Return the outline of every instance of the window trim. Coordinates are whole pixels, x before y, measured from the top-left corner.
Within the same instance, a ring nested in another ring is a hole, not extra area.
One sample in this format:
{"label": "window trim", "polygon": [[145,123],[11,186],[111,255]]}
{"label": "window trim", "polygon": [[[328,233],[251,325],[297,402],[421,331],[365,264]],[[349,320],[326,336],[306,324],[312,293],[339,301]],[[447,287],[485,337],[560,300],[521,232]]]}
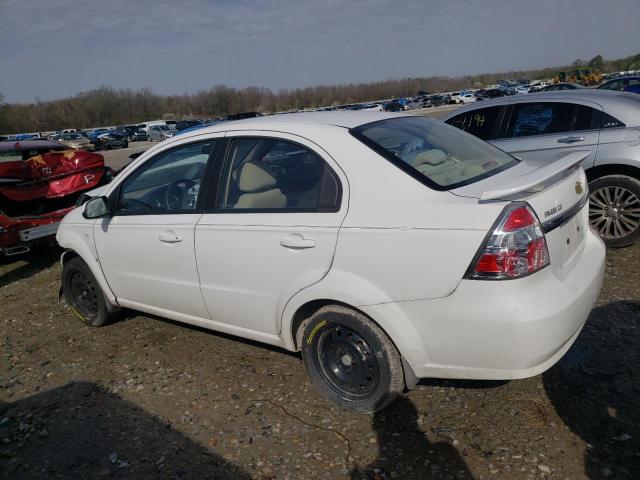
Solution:
{"label": "window trim", "polygon": [[[242,135],[226,136],[215,160],[215,166],[212,170],[211,188],[206,197],[203,213],[210,214],[225,214],[278,213],[294,214],[299,213],[337,213],[342,210],[343,188],[341,179],[329,162],[314,149],[297,141],[272,135]],[[219,201],[224,185],[224,171],[231,160],[230,157],[231,145],[233,141],[242,139],[261,140],[271,140],[290,143],[310,151],[324,163],[337,184],[337,192],[336,205],[332,207],[324,207],[299,209],[289,208],[244,208],[240,209],[228,208],[219,208]]]}
{"label": "window trim", "polygon": [[[112,208],[113,213],[112,217],[121,216],[132,216],[194,214],[201,214],[204,210],[206,196],[210,190],[211,171],[216,158],[219,154],[224,138],[225,137],[211,137],[206,139],[200,139],[193,142],[184,143],[163,150],[150,157],[130,171],[127,175],[108,196],[108,201]],[[122,188],[128,178],[135,174],[141,168],[160,156],[172,151],[198,144],[203,144],[213,142],[214,146],[207,159],[204,173],[201,182],[196,208],[192,209],[168,210],[154,210],[128,211],[119,208],[121,197]]]}
{"label": "window trim", "polygon": [[[366,146],[417,181],[433,190],[440,191],[450,191],[484,180],[500,173],[516,165],[521,161],[509,153],[503,151],[507,155],[513,158],[512,162],[507,163],[491,171],[464,181],[444,186],[437,183],[427,177],[414,168],[361,133],[363,129],[385,122],[391,121],[395,118],[405,118],[409,117],[426,118],[421,115],[407,115],[404,117],[397,117],[366,123],[353,128],[349,129],[349,133],[355,138]],[[500,148],[475,136],[473,137],[488,144],[492,147],[502,151]],[[444,122],[447,126],[455,129],[463,134],[472,135]]]}

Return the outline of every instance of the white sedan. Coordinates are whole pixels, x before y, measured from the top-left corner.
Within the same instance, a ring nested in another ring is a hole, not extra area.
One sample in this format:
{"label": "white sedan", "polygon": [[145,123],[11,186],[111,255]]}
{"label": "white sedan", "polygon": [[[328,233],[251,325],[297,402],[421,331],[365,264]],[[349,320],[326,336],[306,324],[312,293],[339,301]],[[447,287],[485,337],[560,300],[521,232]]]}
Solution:
{"label": "white sedan", "polygon": [[300,352],[315,389],[342,407],[362,412],[378,411],[421,378],[513,379],[536,375],[550,367],[573,345],[601,289],[605,252],[602,241],[589,230],[586,180],[579,151],[545,164],[523,162],[456,128],[425,117],[377,112],[319,112],[255,118],[219,124],[168,140],[142,154],[96,196],[64,217],[56,238],[64,248],[62,286],[69,307],[89,326],[104,325],[121,307],[125,307]]}

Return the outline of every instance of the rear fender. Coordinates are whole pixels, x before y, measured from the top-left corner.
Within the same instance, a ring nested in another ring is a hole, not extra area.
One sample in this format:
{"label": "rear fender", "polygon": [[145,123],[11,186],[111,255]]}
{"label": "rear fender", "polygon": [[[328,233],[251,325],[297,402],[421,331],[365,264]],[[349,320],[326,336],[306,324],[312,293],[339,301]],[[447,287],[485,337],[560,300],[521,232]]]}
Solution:
{"label": "rear fender", "polygon": [[[375,305],[366,305],[373,298],[382,298],[386,297],[377,287],[363,278],[348,272],[332,270],[324,280],[300,291],[290,299],[283,311],[280,335],[285,348],[294,351],[298,348],[293,330],[296,314],[300,308],[313,301],[324,300],[328,303],[335,303],[350,306],[366,314],[385,331],[403,356],[412,364],[415,350],[424,351],[422,343],[418,334],[412,323],[400,309],[384,309],[384,311],[394,311],[395,315],[379,315]],[[383,305],[394,305],[391,301]]]}

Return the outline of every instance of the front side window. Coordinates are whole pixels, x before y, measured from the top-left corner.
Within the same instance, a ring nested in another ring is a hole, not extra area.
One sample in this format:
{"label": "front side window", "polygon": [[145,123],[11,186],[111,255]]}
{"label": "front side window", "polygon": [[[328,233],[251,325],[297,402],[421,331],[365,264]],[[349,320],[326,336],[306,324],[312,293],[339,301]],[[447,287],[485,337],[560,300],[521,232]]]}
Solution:
{"label": "front side window", "polygon": [[218,205],[218,209],[239,211],[246,210],[305,211],[338,211],[340,202],[340,189],[338,181],[334,173],[324,160],[306,147],[291,142],[268,138],[239,138],[231,141],[227,155]]}
{"label": "front side window", "polygon": [[499,125],[499,117],[501,106],[494,106],[470,111],[457,115],[445,122],[484,140],[490,140],[496,138]]}
{"label": "front side window", "polygon": [[507,131],[507,137],[512,138],[541,135],[561,133],[570,131],[574,110],[574,105],[569,103],[547,102],[541,102],[539,103],[523,103],[514,105]]}
{"label": "front side window", "polygon": [[400,168],[427,185],[438,190],[450,189],[470,184],[493,175],[510,167],[518,162],[515,158],[472,135],[468,135],[453,127],[432,119],[417,116],[396,118],[365,124],[350,131],[355,137]]}
{"label": "front side window", "polygon": [[195,143],[177,147],[161,153],[147,161],[133,172],[121,185],[118,206],[120,212],[142,214],[154,212],[163,212],[172,213],[182,211],[194,211],[197,207],[201,185],[210,153],[213,151],[214,141]]}

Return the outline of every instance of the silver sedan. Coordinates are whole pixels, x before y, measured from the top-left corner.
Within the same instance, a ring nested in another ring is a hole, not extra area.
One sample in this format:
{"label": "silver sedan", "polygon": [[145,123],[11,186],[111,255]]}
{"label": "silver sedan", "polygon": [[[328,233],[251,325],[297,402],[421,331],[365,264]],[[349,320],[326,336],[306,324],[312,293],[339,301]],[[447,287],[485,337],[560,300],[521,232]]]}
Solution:
{"label": "silver sedan", "polygon": [[532,161],[549,162],[573,151],[589,151],[582,164],[588,176],[590,193],[590,224],[610,247],[622,247],[630,245],[640,239],[640,95],[627,93],[584,88],[573,90],[537,93],[533,95],[504,97],[464,107],[445,116],[444,121],[491,143],[514,156]]}

